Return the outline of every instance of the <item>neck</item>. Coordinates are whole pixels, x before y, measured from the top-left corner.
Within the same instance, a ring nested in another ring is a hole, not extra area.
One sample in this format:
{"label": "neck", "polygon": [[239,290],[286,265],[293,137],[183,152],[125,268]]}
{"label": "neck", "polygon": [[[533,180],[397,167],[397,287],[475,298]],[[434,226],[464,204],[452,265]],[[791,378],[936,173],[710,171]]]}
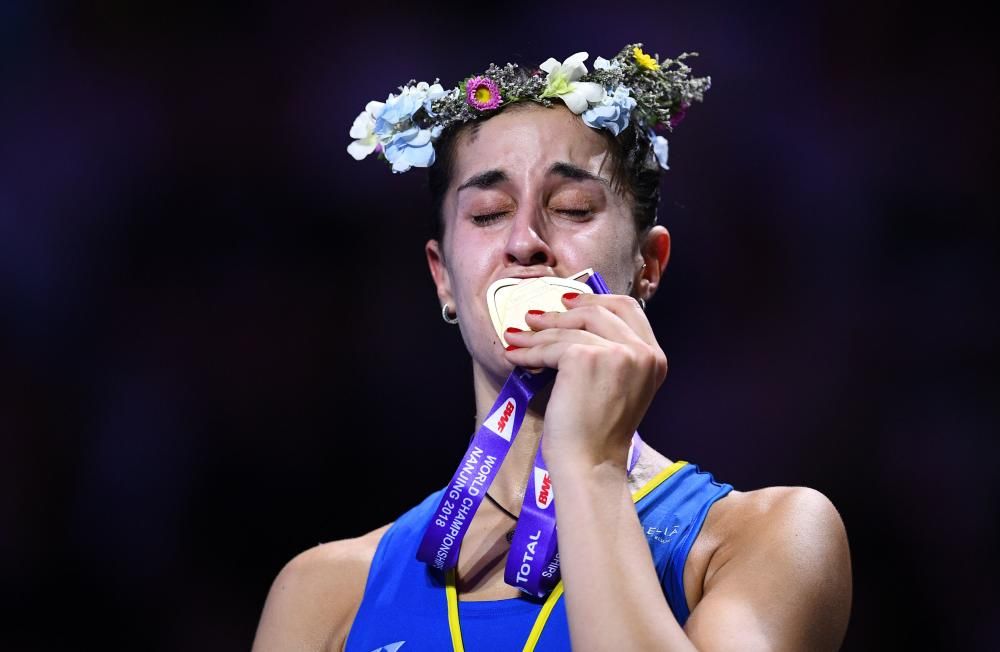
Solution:
{"label": "neck", "polygon": [[[506,508],[515,514],[519,513],[521,503],[525,495],[528,478],[531,471],[542,433],[545,407],[549,391],[545,390],[533,399],[523,420],[520,429],[509,450],[506,458],[488,492]],[[506,378],[498,379],[487,374],[479,365],[473,362],[473,376],[476,405],[476,429],[487,416],[498,396]]]}
{"label": "neck", "polygon": [[[512,513],[518,514],[526,491],[528,479],[542,434],[545,410],[551,388],[547,388],[535,396],[508,453],[489,490],[490,495]],[[489,413],[507,377],[497,378],[489,375],[473,361],[473,377],[477,414],[475,428],[479,426]],[[633,473],[629,475],[629,489],[633,493],[641,488],[659,472],[674,462],[652,448],[648,442],[644,442],[640,452],[640,458]]]}

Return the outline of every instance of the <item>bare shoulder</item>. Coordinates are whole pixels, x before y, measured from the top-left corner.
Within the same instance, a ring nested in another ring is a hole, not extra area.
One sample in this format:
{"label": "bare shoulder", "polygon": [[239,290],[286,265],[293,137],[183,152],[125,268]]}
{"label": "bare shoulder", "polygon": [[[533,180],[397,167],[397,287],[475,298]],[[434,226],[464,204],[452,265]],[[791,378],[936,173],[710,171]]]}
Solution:
{"label": "bare shoulder", "polygon": [[775,486],[746,492],[733,490],[724,501],[720,501],[721,525],[731,534],[746,532],[747,528],[766,530],[789,527],[804,527],[809,532],[816,533],[830,529],[844,531],[843,523],[839,513],[831,501],[820,491],[807,487]]}
{"label": "bare shoulder", "polygon": [[837,508],[823,493],[807,487],[772,487],[746,492],[733,491],[713,507],[705,528],[711,530],[713,549],[703,577],[703,594],[685,627],[692,639],[710,648],[725,645],[728,637],[740,634],[744,649],[837,649],[842,642],[850,612],[851,596],[851,563],[846,530]]}
{"label": "bare shoulder", "polygon": [[253,648],[255,652],[275,650],[341,650],[362,598],[369,569],[381,537],[390,526],[386,525],[361,537],[320,544],[297,555],[284,566],[272,583],[257,630]]}

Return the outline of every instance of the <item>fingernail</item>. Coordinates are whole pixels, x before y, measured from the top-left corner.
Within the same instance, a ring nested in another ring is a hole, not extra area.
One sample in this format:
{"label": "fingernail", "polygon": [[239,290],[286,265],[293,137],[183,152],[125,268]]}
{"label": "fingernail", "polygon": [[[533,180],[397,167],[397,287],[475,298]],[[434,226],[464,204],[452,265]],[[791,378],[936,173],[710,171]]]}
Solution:
{"label": "fingernail", "polygon": [[536,315],[540,315],[544,314],[544,311],[538,310],[527,310],[528,314]]}
{"label": "fingernail", "polygon": [[514,345],[510,345],[506,346],[506,348],[507,351],[512,351],[517,349],[519,348],[521,348]]}
{"label": "fingernail", "polygon": [[514,327],[508,327],[506,330],[507,333],[519,333],[523,332],[522,329]]}
{"label": "fingernail", "polygon": [[580,296],[580,294],[575,292],[569,292],[571,293],[566,293],[561,297],[565,300],[570,301],[575,299]]}

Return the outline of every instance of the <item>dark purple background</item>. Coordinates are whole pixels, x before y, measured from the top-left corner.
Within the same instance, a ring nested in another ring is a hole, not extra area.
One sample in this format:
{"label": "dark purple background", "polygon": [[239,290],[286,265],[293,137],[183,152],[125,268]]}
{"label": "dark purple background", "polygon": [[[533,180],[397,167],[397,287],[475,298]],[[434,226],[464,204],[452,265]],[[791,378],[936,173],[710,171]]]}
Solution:
{"label": "dark purple background", "polygon": [[25,1],[0,3],[0,539],[5,651],[67,648],[247,650],[270,582],[287,559],[318,542],[356,535],[385,523],[447,480],[474,425],[469,361],[455,329],[444,324],[422,254],[428,205],[420,171],[394,177],[380,161],[353,162],[345,152],[350,124],[362,107],[412,77],[451,83],[495,61],[533,63],[583,50],[609,57],[631,40],[663,55],[698,49],[695,72],[712,75],[715,86],[674,135],[660,214],[675,242],[666,282],[648,311],[672,368],[641,432],[667,456],[694,461],[740,489],[805,484],[827,493],[844,516],[852,547],[856,593],[845,649],[985,649],[999,642],[996,439],[997,231],[995,196],[997,89],[992,23],[948,3],[920,15],[907,3],[615,3],[509,4],[495,15],[414,3],[407,8],[359,2],[356,9],[287,9],[278,2],[209,10],[168,3],[99,2],[76,8]]}

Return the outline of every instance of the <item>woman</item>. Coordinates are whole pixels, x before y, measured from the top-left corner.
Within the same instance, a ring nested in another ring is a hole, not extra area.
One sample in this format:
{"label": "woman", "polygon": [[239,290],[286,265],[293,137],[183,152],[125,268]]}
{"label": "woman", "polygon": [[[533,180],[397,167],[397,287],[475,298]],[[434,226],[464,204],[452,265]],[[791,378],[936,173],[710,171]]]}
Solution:
{"label": "woman", "polygon": [[[485,428],[504,398],[505,381],[514,370],[556,370],[553,379],[516,418],[520,426],[475,505],[454,547],[456,568],[450,570],[422,548],[435,534],[448,495],[439,491],[395,522],[358,538],[320,545],[297,556],[279,573],[268,596],[256,638],[255,650],[569,649],[580,650],[837,649],[843,637],[850,608],[850,562],[845,530],[835,507],[820,493],[804,487],[775,487],[740,493],[692,465],[671,460],[644,444],[632,449],[633,434],[666,374],[667,362],[642,309],[657,289],[670,252],[670,235],[655,219],[660,171],[666,168],[666,142],[662,135],[708,87],[708,78],[692,79],[682,59],[661,61],[630,45],[610,61],[598,58],[593,73],[585,68],[586,53],[544,62],[538,71],[493,66],[449,93],[437,85],[411,84],[384,103],[371,103],[355,124],[351,152],[357,159],[377,150],[399,171],[428,166],[440,233],[426,244],[427,260],[446,322],[456,322],[472,359],[478,420]],[[563,580],[539,599],[526,595],[505,569],[521,511],[538,495],[537,478],[558,497],[558,556],[545,558]],[[527,329],[499,325],[486,295],[499,279],[568,278],[586,268],[596,270],[614,294],[565,292],[558,308],[509,316]],[[539,445],[549,470],[536,477]]]}

